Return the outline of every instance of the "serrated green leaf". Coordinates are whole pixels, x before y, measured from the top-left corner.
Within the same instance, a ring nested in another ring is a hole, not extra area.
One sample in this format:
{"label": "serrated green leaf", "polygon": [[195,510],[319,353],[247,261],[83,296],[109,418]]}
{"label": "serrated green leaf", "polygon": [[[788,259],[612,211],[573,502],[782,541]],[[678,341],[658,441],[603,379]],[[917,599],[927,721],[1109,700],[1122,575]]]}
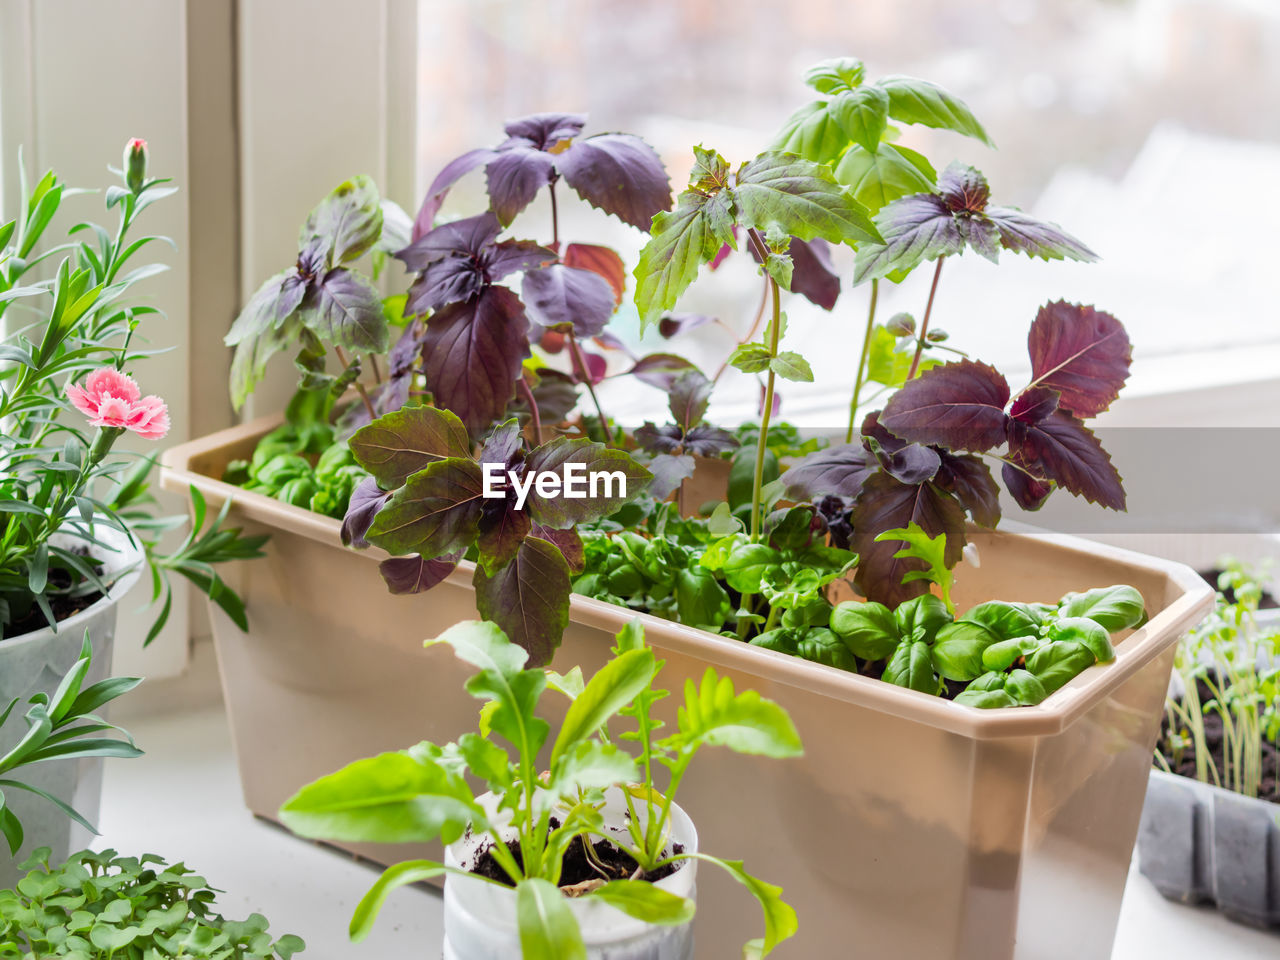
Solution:
{"label": "serrated green leaf", "polygon": [[718,676],[713,668],[707,668],[700,685],[695,685],[692,679],[686,681],[684,705],[678,709],[678,732],[664,741],[662,745],[674,749],[686,749],[706,745],[724,746],[739,753],[780,758],[800,756],[803,750],[799,736],[787,712],[775,703],[750,690],[735,694],[731,678]]}
{"label": "serrated green leaf", "polygon": [[756,342],[748,342],[737,347],[730,356],[728,360],[730,365],[746,373],[758,373],[766,371],[769,367],[772,354],[766,345]]}
{"label": "serrated green leaf", "polygon": [[786,380],[797,382],[812,382],[814,378],[813,372],[807,360],[798,353],[791,351],[783,351],[769,361],[769,368],[778,376]]}
{"label": "serrated green leaf", "polygon": [[673,309],[684,291],[696,278],[700,265],[714,257],[720,246],[711,227],[706,211],[707,196],[686,192],[681,195],[674,211],[658,213],[654,218],[651,238],[642,250],[634,274],[636,280],[635,303],[640,315],[641,333],[660,319],[663,313]]}
{"label": "serrated green leaf", "polygon": [[836,180],[850,189],[855,197],[872,215],[889,203],[904,196],[933,190],[937,179],[936,172],[923,155],[897,144],[881,143],[873,153],[856,145],[845,153],[833,171]]}
{"label": "serrated green leaf", "polygon": [[741,223],[764,230],[775,220],[790,235],[806,241],[819,237],[835,243],[868,241],[874,243],[882,242],[879,232],[865,210],[844,187],[837,183],[828,167],[792,155],[768,152],[745,164],[739,171],[734,192]]}

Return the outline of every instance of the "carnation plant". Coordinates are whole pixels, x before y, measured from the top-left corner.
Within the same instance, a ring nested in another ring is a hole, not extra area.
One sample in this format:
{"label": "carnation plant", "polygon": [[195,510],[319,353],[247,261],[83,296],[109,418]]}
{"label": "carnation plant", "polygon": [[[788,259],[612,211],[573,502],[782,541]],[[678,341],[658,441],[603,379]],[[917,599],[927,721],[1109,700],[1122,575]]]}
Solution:
{"label": "carnation plant", "polygon": [[147,484],[154,457],[123,452],[115,445],[127,432],[149,442],[164,438],[171,424],[164,399],[145,392],[129,371],[157,351],[142,348],[141,322],[164,317],[157,307],[134,301],[135,286],[167,268],[160,264],[137,264],[137,254],[162,236],[131,236],[137,219],[153,203],[177,191],[166,179],[147,177],[147,143],[135,138],[126,145],[119,183],[105,190],[106,210],[117,212],[114,230],[83,221],[70,228],[63,243],[43,242],[64,197],[71,193],[50,170],[31,187],[22,176],[18,216],[0,226],[0,316],[7,332],[0,350],[0,424],[0,637],[40,628],[88,605],[111,586],[105,563],[116,550],[102,539],[103,530],[115,529],[142,548],[153,579],[154,597],[165,599],[146,641],[153,639],[168,617],[171,601],[168,578],[173,572],[193,582],[244,628],[244,605],[213,569],[218,562],[259,556],[264,537],[246,537],[217,523],[203,533],[204,504],[193,489],[198,517],[194,532],[173,553],[160,550],[161,535],[185,522],[181,517],[158,517]]}

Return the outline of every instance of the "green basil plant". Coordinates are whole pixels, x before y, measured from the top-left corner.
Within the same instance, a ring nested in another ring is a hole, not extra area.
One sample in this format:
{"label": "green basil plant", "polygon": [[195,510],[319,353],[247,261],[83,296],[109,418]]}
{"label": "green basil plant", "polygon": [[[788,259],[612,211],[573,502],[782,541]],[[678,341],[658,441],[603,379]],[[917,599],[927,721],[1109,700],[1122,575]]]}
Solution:
{"label": "green basil plant", "polygon": [[[652,706],[670,694],[654,685],[663,664],[646,645],[638,619],[617,634],[613,658],[585,683],[580,667],[564,675],[525,667],[530,656],[491,622],[467,621],[456,625],[426,645],[443,644],[478,671],[466,683],[467,692],[484,701],[479,729],[443,746],[429,743],[357,761],[304,787],[280,808],[283,823],[302,836],[352,842],[456,842],[468,830],[489,835],[491,854],[514,890],[524,960],[573,960],[587,956],[576,920],[558,886],[565,852],[592,837],[604,837],[637,863],[630,877],[609,880],[584,894],[652,924],[681,925],[693,918],[694,903],[650,883],[645,877],[693,858],[725,869],[759,901],[764,916],[765,935],[746,944],[744,956],[763,957],[798,930],[795,911],[781,899],[782,890],[747,873],[742,863],[672,848],[670,832],[672,807],[679,784],[702,746],[723,746],[740,753],[785,758],[802,754],[800,739],[785,710],[751,690],[736,694],[730,681],[708,668],[699,685],[688,680],[674,730],[662,738]],[[397,887],[453,872],[478,877],[434,861],[414,860],[389,867],[357,906],[349,929],[354,940],[367,935],[386,896]],[[626,835],[606,832],[602,813],[606,788],[621,787],[628,814]],[[571,699],[570,706],[553,740],[550,724],[535,712],[548,687]],[[489,807],[471,790],[468,775],[484,783],[498,803]],[[624,732],[609,727],[619,714],[632,722]],[[668,786],[657,788],[658,768],[668,771]],[[635,745],[635,754],[622,748],[624,741]]]}

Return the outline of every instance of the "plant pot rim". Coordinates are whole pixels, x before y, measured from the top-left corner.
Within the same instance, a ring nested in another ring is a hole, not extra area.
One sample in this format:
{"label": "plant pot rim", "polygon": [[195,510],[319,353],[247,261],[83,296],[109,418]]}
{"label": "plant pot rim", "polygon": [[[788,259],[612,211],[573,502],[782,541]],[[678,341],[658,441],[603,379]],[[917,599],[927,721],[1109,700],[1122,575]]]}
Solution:
{"label": "plant pot rim", "polygon": [[[1006,524],[1004,530],[981,531],[998,543],[1029,539],[1056,549],[1095,556],[1163,574],[1181,593],[1143,626],[1116,643],[1116,660],[1086,669],[1039,705],[997,709],[980,709],[746,643],[732,642],[709,632],[577,594],[570,596],[570,621],[592,627],[612,636],[638,616],[649,634],[661,637],[661,646],[766,681],[800,688],[817,695],[855,704],[974,739],[996,739],[1057,734],[1074,723],[1094,705],[1105,699],[1203,617],[1215,596],[1211,586],[1186,565],[1063,534],[1009,531],[1015,524]],[[345,551],[340,539],[340,521],[235,486],[201,472],[195,463],[231,445],[247,446],[284,421],[279,412],[166,449],[162,457],[161,487],[179,493],[194,485],[214,506],[233,498],[236,510],[251,520]],[[470,590],[475,564],[462,560],[444,582]],[[372,548],[350,553],[377,561],[390,556],[383,550]]]}
{"label": "plant pot rim", "polygon": [[1280,800],[1273,800],[1262,797],[1249,797],[1228,788],[1154,767],[1151,770],[1151,777],[1157,780],[1215,796],[1224,795],[1236,802],[1266,810],[1267,816],[1274,817],[1280,816]]}
{"label": "plant pot rim", "polygon": [[22,634],[0,639],[0,656],[4,651],[45,641],[53,637],[83,628],[87,622],[97,616],[105,609],[118,603],[132,588],[141,574],[141,563],[144,558],[143,551],[123,532],[114,528],[105,526],[95,535],[106,544],[119,550],[118,562],[104,563],[110,574],[112,566],[118,573],[105,594],[89,606],[58,622],[56,627],[47,626]]}

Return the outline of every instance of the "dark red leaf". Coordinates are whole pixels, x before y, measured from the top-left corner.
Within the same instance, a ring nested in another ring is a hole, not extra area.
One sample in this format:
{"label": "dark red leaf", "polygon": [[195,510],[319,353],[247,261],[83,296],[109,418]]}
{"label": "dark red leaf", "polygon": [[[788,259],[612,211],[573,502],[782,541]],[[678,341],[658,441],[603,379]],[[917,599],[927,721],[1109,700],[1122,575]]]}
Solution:
{"label": "dark red leaf", "polygon": [[591,244],[571,243],[566,246],[562,260],[565,266],[589,270],[598,274],[607,281],[614,293],[614,308],[620,307],[626,288],[626,273],[625,266],[620,255],[609,247]]}
{"label": "dark red leaf", "polygon": [[1095,261],[1099,258],[1090,248],[1055,224],[1040,220],[1014,208],[1004,207],[991,207],[986,210],[986,215],[999,231],[1002,246],[1006,249],[1047,260],[1071,259],[1088,262]]}
{"label": "dark red leaf", "polygon": [[564,479],[568,464],[578,464],[576,490],[586,492],[585,496],[571,497],[563,488],[554,496],[544,496],[536,485],[531,488],[524,508],[533,520],[547,526],[562,528],[603,518],[638,496],[651,476],[650,472],[627,453],[590,440],[557,437],[530,452],[526,461],[528,473],[554,473]]}
{"label": "dark red leaf", "polygon": [[886,429],[905,440],[959,450],[982,452],[1004,443],[1006,417],[1004,408],[1011,396],[1007,382],[993,367],[977,361],[963,359],[932,368],[904,385],[889,401],[879,419]]}
{"label": "dark red leaf", "polygon": [[366,548],[370,545],[365,536],[377,513],[390,497],[391,493],[380,489],[373,477],[366,477],[356,486],[351,495],[341,528],[341,539],[344,545],[360,548]]}
{"label": "dark red leaf", "polygon": [[633,431],[633,437],[639,447],[647,452],[659,454],[670,454],[682,448],[683,434],[680,427],[673,424],[656,425],[651,422],[647,421]]}
{"label": "dark red leaf", "polygon": [[965,543],[964,510],[952,496],[931,483],[905,485],[884,472],[877,471],[865,482],[853,508],[852,519],[854,530],[851,548],[859,554],[859,563],[855,573],[855,585],[867,599],[880,602],[891,607],[928,591],[924,581],[900,582],[907,571],[924,569],[923,561],[913,558],[898,559],[893,556],[903,545],[900,541],[876,541],[876,536],[889,529],[901,528],[915,522],[930,536],[946,534],[946,563],[958,563]]}
{"label": "dark red leaf", "polygon": [[508,240],[488,246],[481,254],[481,261],[487,281],[494,282],[516,271],[528,271],[556,261],[556,256],[554,252],[531,241]]}
{"label": "dark red leaf", "polygon": [[[783,399],[783,394],[779,391],[775,390],[772,399],[770,414],[771,418],[779,415],[781,411]],[[767,396],[767,389],[762,382],[759,387],[759,391],[758,414],[763,417],[765,409]]]}
{"label": "dark red leaf", "polygon": [[660,353],[647,355],[638,360],[628,373],[633,375],[640,381],[664,391],[669,391],[677,378],[689,369],[696,369],[691,362],[677,355]]}
{"label": "dark red leaf", "polygon": [[501,226],[491,210],[479,215],[446,223],[429,231],[396,255],[410,272],[422,270],[430,263],[451,255],[478,258],[482,251],[491,244],[501,231]]}
{"label": "dark red leaf", "polygon": [[580,348],[577,355],[573,358],[572,367],[579,383],[589,381],[593,386],[602,382],[607,373],[607,362],[605,358],[597,354]]}
{"label": "dark red leaf", "polygon": [[1059,301],[1042,306],[1027,336],[1032,365],[1033,384],[1054,389],[1060,393],[1059,406],[1081,418],[1096,416],[1108,408],[1118,395],[1129,375],[1131,358],[1131,345],[1123,326],[1114,316],[1091,307]]}
{"label": "dark red leaf", "polygon": [[523,141],[539,150],[547,150],[564,140],[573,138],[580,133],[587,120],[587,114],[551,113],[538,113],[507,122],[504,126],[504,132],[511,138]]}
{"label": "dark red leaf", "polygon": [[590,204],[644,231],[649,231],[654,214],[671,208],[672,202],[669,179],[657,153],[640,138],[626,134],[603,134],[572,142],[569,148],[555,158],[556,168],[570,186]]}
{"label": "dark red leaf", "polygon": [[437,175],[430,186],[416,217],[413,227],[412,239],[415,241],[433,229],[435,218],[450,188],[464,175],[474,169],[485,164],[496,155],[496,151],[486,148],[481,148],[469,151],[451,161]]}
{"label": "dark red leaf", "polygon": [[683,432],[687,433],[704,419],[714,384],[696,368],[685,372],[676,378],[669,393],[669,408],[675,422]]}
{"label": "dark red leaf", "polygon": [[412,406],[390,413],[363,427],[349,439],[350,449],[357,462],[372,475],[384,489],[393,489],[402,485],[409,476],[439,460],[458,457],[465,458],[471,456],[471,444],[462,422],[450,412],[432,407]]}
{"label": "dark red leaf", "polygon": [[[531,389],[538,407],[540,419],[544,427],[561,422],[578,403],[578,389],[572,377],[560,371],[549,369],[540,369],[538,373],[538,383]],[[513,413],[527,412],[527,405],[522,396],[518,397],[516,402],[512,407]]]}
{"label": "dark red leaf", "polygon": [[696,465],[695,458],[689,454],[675,455],[667,453],[655,456],[648,465],[653,477],[648,489],[651,496],[658,500],[664,500],[677,490],[686,479],[693,475]]}
{"label": "dark red leaf", "polygon": [[410,477],[381,509],[366,534],[366,540],[394,555],[420,554],[432,558],[467,548],[475,537],[483,499],[481,467],[473,460],[456,458],[438,461]]}
{"label": "dark red leaf", "polygon": [[1002,478],[1007,489],[1016,502],[1025,510],[1034,511],[1040,508],[1054,489],[1052,481],[1031,476],[1015,452],[1009,459],[1014,463],[1006,462],[1002,468]]}
{"label": "dark red leaf", "polygon": [[531,536],[549,541],[559,548],[572,572],[579,573],[583,571],[585,563],[585,551],[583,542],[575,528],[555,529],[543,526],[535,523],[532,528]]}
{"label": "dark red leaf", "polygon": [[328,271],[320,281],[309,288],[301,308],[300,318],[307,327],[333,344],[353,351],[379,353],[388,349],[389,331],[380,296],[375,288],[360,275],[343,266]]}
{"label": "dark red leaf", "polygon": [[1000,517],[999,490],[986,463],[979,457],[969,454],[955,456],[941,451],[941,465],[935,480],[936,485],[952,494],[968,512],[976,523],[989,528],[997,527]]}
{"label": "dark red leaf", "polygon": [[605,349],[620,351],[628,356],[633,361],[637,359],[629,347],[619,338],[607,329],[594,337],[594,342],[599,346]]}
{"label": "dark red leaf", "polygon": [[867,280],[881,278],[895,271],[908,272],[924,261],[962,252],[964,244],[958,225],[945,201],[934,194],[922,193],[901,198],[885,205],[874,218],[885,244],[865,243],[859,244],[853,283],[859,284]]}
{"label": "dark red leaf", "polygon": [[827,242],[819,238],[806,242],[793,237],[787,251],[793,262],[791,291],[802,295],[815,304],[828,311],[833,309],[840,292],[840,279],[831,260]]}
{"label": "dark red leaf", "polygon": [[534,198],[539,190],[553,181],[554,163],[552,155],[539,149],[519,146],[499,152],[485,167],[488,192],[492,210],[503,225],[508,225]]}
{"label": "dark red leaf", "polygon": [[523,359],[529,355],[528,322],[521,303],[514,293],[501,286],[492,286],[485,289],[476,300],[445,306],[428,319],[424,339],[423,373],[428,387],[438,404],[456,413],[474,436],[478,435],[493,421],[502,416],[514,395]]}
{"label": "dark red leaf", "polygon": [[496,427],[484,442],[479,459],[481,463],[500,463],[509,467],[515,463],[523,443],[521,428],[516,420],[511,419]]}
{"label": "dark red leaf", "polygon": [[420,320],[415,319],[406,325],[388,357],[389,374],[393,377],[402,377],[409,373],[415,365],[421,352],[425,327]]}
{"label": "dark red leaf", "polygon": [[691,429],[683,439],[683,446],[688,452],[708,458],[717,458],[728,452],[737,449],[741,444],[733,434],[723,429],[702,422]]}
{"label": "dark red leaf", "polygon": [[398,595],[413,594],[427,591],[447,578],[456,567],[461,554],[452,554],[448,556],[428,560],[420,556],[387,558],[379,564],[379,571],[388,587],[390,593]]}
{"label": "dark red leaf", "polygon": [[1059,407],[1059,391],[1045,387],[1032,387],[1025,390],[1014,400],[1009,412],[1012,419],[1025,424],[1034,424],[1043,420],[1055,412]]}
{"label": "dark red leaf", "polygon": [[531,528],[531,520],[526,512],[515,510],[510,500],[491,499],[485,502],[479,523],[476,544],[479,562],[490,575],[513,559]]}
{"label": "dark red leaf", "polygon": [[487,574],[482,566],[477,565],[474,580],[478,612],[482,618],[496,623],[512,642],[529,652],[529,667],[542,666],[549,662],[562,637],[568,618],[571,588],[569,566],[557,546],[546,540],[530,536],[524,540],[513,560],[492,574]]}
{"label": "dark red leaf", "polygon": [[893,435],[879,422],[880,412],[874,411],[865,416],[862,427],[863,447],[874,455],[881,467],[901,482],[908,484],[917,484],[933,478],[940,466],[940,454],[932,448],[916,443],[909,443]]}
{"label": "dark red leaf", "polygon": [[405,307],[406,314],[419,317],[447,305],[471,300],[479,295],[485,284],[484,277],[479,265],[469,257],[449,256],[424,265],[408,291]]}
{"label": "dark red leaf", "polygon": [[790,499],[816,501],[825,496],[830,495],[852,498],[859,494],[865,482],[877,467],[874,457],[859,444],[843,444],[808,454],[782,475],[786,485],[786,494]]}
{"label": "dark red leaf", "polygon": [[1010,431],[1011,452],[1035,475],[1050,479],[1065,489],[1092,502],[1117,510],[1124,510],[1126,500],[1121,478],[1108,455],[1092,432],[1079,421],[1060,409],[1039,423],[1022,426],[1026,438],[1015,444],[1014,431]]}
{"label": "dark red leaf", "polygon": [[668,339],[703,325],[716,322],[716,318],[708,315],[676,313],[668,313],[659,320],[659,333],[663,338]]}
{"label": "dark red leaf", "polygon": [[980,213],[986,208],[990,195],[990,189],[987,181],[983,174],[975,168],[957,161],[950,164],[938,178],[938,192],[950,210],[956,213]]}
{"label": "dark red leaf", "polygon": [[580,339],[598,335],[608,322],[616,306],[616,301],[609,283],[600,274],[588,269],[553,264],[542,269],[526,271],[522,283],[522,294],[530,319],[542,327],[564,331],[572,330]]}

